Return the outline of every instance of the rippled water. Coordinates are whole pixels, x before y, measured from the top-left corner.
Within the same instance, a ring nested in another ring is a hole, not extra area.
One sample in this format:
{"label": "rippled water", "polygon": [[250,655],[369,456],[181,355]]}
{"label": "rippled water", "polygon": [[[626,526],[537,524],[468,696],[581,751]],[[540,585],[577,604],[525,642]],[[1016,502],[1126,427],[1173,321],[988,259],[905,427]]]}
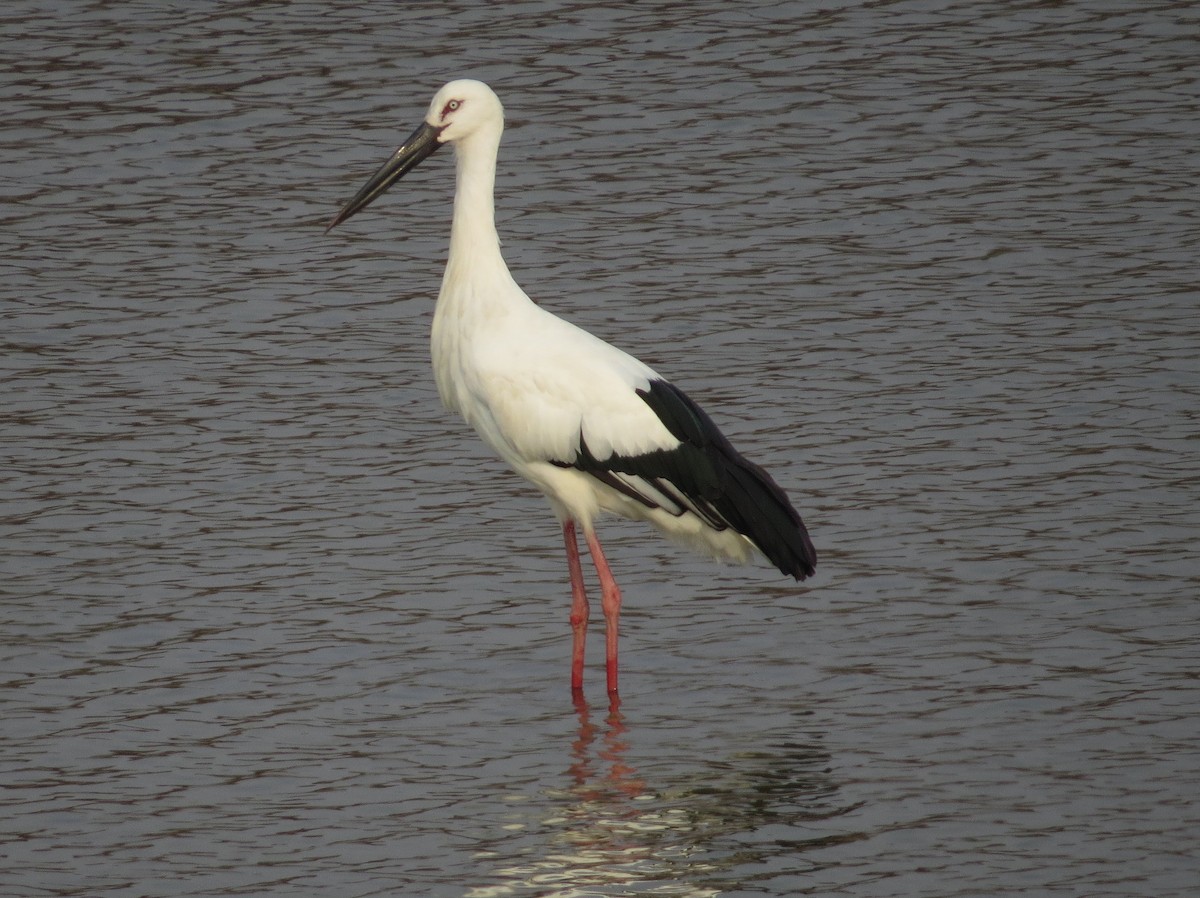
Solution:
{"label": "rippled water", "polygon": [[[0,803],[0,891],[5,895],[524,895],[1185,896],[1198,878],[1198,521],[1197,125],[1200,115],[1200,14],[1191,2],[630,4],[82,4],[15,1],[4,8],[0,452]],[[717,568],[619,522],[603,529],[627,597],[622,705],[608,707],[596,642],[586,701],[573,706],[567,688],[569,596],[557,528],[543,505],[438,405],[427,363],[429,317],[447,241],[453,164],[439,154],[376,207],[328,237],[322,224],[419,118],[438,85],[461,74],[493,82],[509,110],[497,201],[507,257],[529,294],[669,373],[792,492],[823,555],[816,580],[796,588],[765,568]]]}

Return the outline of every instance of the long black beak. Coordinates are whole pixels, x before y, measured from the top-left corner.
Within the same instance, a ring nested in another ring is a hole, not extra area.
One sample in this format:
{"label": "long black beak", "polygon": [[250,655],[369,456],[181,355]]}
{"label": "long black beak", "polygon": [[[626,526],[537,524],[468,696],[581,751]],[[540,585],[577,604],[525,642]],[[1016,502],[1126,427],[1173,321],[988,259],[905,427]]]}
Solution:
{"label": "long black beak", "polygon": [[333,219],[326,229],[326,233],[370,204],[385,192],[397,181],[438,149],[441,144],[437,139],[440,129],[424,121],[344,206]]}

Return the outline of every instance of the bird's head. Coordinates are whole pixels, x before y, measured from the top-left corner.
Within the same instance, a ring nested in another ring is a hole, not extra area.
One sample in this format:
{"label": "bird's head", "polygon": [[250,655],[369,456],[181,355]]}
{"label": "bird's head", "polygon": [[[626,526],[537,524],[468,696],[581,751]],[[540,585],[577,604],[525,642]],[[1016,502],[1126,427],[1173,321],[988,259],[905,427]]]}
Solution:
{"label": "bird's head", "polygon": [[438,129],[438,143],[451,143],[468,137],[481,130],[495,131],[503,127],[503,108],[499,99],[489,86],[477,80],[464,79],[450,82],[440,89],[431,101],[425,120],[426,124]]}
{"label": "bird's head", "polygon": [[503,127],[503,107],[494,92],[484,82],[464,79],[450,82],[438,91],[431,102],[424,121],[343,207],[327,227],[327,232],[370,204],[443,144],[464,141],[476,135],[487,135],[498,144]]}

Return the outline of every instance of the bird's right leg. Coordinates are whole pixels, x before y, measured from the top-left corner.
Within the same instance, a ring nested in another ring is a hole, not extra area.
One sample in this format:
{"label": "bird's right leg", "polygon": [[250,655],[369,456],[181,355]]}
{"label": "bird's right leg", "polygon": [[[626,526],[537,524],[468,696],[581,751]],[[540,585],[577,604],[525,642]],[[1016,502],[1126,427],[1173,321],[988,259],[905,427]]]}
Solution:
{"label": "bird's right leg", "polygon": [[571,670],[571,689],[576,692],[581,691],[583,687],[583,674],[586,634],[589,615],[589,608],[583,578],[582,568],[576,534],[574,521],[568,518],[563,524],[563,534],[566,551],[572,591],[572,602],[570,621],[573,634],[573,644]]}

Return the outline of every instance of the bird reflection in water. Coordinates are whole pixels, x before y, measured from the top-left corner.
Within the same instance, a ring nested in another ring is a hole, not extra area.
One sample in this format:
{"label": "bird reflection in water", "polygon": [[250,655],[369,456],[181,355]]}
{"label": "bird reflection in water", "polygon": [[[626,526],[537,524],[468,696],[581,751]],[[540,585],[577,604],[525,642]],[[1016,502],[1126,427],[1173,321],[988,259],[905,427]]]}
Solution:
{"label": "bird reflection in water", "polygon": [[623,894],[641,884],[651,884],[655,895],[714,898],[720,891],[686,882],[707,868],[689,856],[701,850],[696,846],[697,826],[691,813],[680,807],[664,807],[660,796],[652,792],[627,758],[629,729],[620,710],[620,698],[610,694],[607,711],[601,720],[590,707],[580,690],[574,696],[578,728],[567,770],[570,786],[551,794],[564,802],[559,810],[541,821],[549,840],[538,857],[497,870],[501,883],[469,890],[466,898],[493,898],[516,895],[536,895],[540,898],[575,898],[582,895]]}
{"label": "bird reflection in water", "polygon": [[856,807],[844,801],[822,733],[804,728],[796,717],[781,721],[779,727],[757,733],[751,747],[719,757],[706,757],[698,769],[688,760],[664,767],[662,756],[655,756],[653,783],[630,758],[630,746],[646,747],[622,712],[619,698],[611,695],[606,712],[591,708],[579,691],[575,697],[576,734],[570,745],[564,785],[543,793],[535,809],[527,809],[480,855],[500,864],[491,871],[491,885],[470,889],[466,898],[517,896],[568,898],[646,894],[692,898],[710,898],[741,887],[741,874],[749,868],[784,878],[778,892],[784,894],[808,887],[807,877],[822,866],[824,853],[832,846],[869,837],[844,819]]}
{"label": "bird reflection in water", "polygon": [[[568,770],[575,784],[574,792],[580,801],[610,801],[622,798],[636,799],[644,793],[645,785],[635,769],[624,760],[629,746],[625,737],[628,730],[620,710],[620,698],[610,694],[608,712],[604,719],[603,728],[593,721],[589,704],[581,691],[574,691],[574,704],[579,723],[578,735],[572,746],[573,761]],[[598,732],[601,744],[595,746]]]}

